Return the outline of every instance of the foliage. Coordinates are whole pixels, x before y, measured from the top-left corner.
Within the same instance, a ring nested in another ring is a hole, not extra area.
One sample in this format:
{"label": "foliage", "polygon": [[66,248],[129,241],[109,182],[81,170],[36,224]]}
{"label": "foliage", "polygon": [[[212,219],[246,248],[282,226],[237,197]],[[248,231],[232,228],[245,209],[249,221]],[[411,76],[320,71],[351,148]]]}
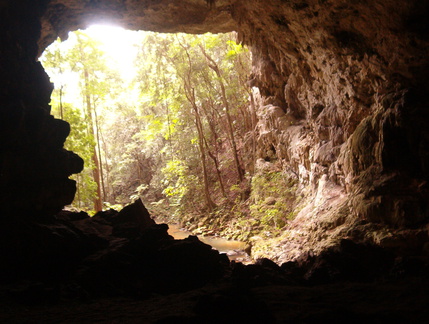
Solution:
{"label": "foliage", "polygon": [[[101,166],[101,150],[99,140],[100,136],[99,117],[96,111],[96,106],[101,104],[108,93],[115,74],[107,68],[104,53],[100,50],[97,42],[82,31],[70,33],[71,45],[64,47],[59,39],[46,50],[41,60],[53,79],[57,84],[52,96],[53,111],[56,116],[70,122],[73,126],[75,134],[70,136],[66,145],[84,159],[86,168],[82,174],[75,176],[78,185],[76,206],[86,209],[90,209],[93,202],[95,210],[101,210],[101,184],[104,180],[100,178]],[[78,78],[81,101],[71,108],[69,104],[64,102],[65,95],[69,89],[66,80],[71,74]]]}
{"label": "foliage", "polygon": [[[142,198],[152,215],[165,222],[178,222],[197,233],[220,233],[227,237],[248,241],[255,237],[270,239],[278,235],[295,215],[297,182],[283,171],[259,172],[253,175],[245,172],[245,164],[255,160],[254,153],[245,150],[244,141],[255,141],[256,114],[249,101],[252,95],[247,84],[251,61],[250,52],[235,40],[235,34],[203,35],[140,33],[135,66],[135,80],[121,80],[121,73],[111,69],[111,62],[95,40],[85,32],[79,31],[70,34],[71,43],[57,41],[47,50],[42,58],[43,64],[56,84],[52,97],[52,114],[68,121],[72,126],[72,131],[65,145],[66,148],[77,153],[84,159],[86,168],[81,174],[74,176],[78,184],[78,191],[73,206],[91,210],[94,196],[103,196],[103,208],[120,208],[132,200]],[[78,79],[78,93],[66,80],[71,77]],[[101,172],[97,177],[95,170]]]}
{"label": "foliage", "polygon": [[[240,59],[250,65],[249,52],[231,39],[232,34],[218,35],[204,35],[164,34],[148,33],[141,45],[137,61],[138,71],[137,84],[140,90],[140,114],[146,123],[140,132],[133,137],[145,142],[145,150],[158,153],[160,166],[153,170],[155,178],[162,180],[163,192],[175,206],[180,202],[181,213],[185,214],[198,208],[203,213],[205,209],[224,203],[226,196],[235,196],[234,191],[227,192],[225,183],[231,185],[237,183],[237,176],[231,173],[231,154],[230,139],[226,134],[226,115],[219,80],[228,85],[228,99],[234,124],[232,136],[240,139],[247,128],[240,123],[238,106],[245,107],[247,100],[246,83],[238,81],[247,79],[248,69],[237,70],[234,60]],[[220,72],[220,76],[213,71],[214,63]],[[207,199],[206,205],[198,203]]]}
{"label": "foliage", "polygon": [[[75,73],[79,75],[82,106],[72,109],[62,102],[61,94],[68,93],[67,83],[53,93],[53,107],[62,107],[63,118],[71,122],[73,131],[66,146],[83,157],[88,168],[94,168],[93,153],[96,146],[104,169],[105,195],[105,208],[116,205],[120,206],[140,196],[157,215],[180,217],[183,224],[200,231],[214,231],[245,240],[255,235],[273,235],[285,226],[293,216],[296,183],[288,175],[279,171],[245,176],[243,161],[245,137],[255,129],[255,118],[249,110],[250,93],[247,84],[251,58],[247,49],[234,40],[235,34],[196,35],[145,33],[141,38],[136,59],[136,78],[131,82],[119,81],[119,74],[106,67],[104,56],[85,32],[79,32],[74,36],[80,41],[63,54],[54,49],[46,54],[47,66],[56,73]],[[78,195],[82,206],[88,206],[96,184],[89,170],[79,175],[82,186]],[[89,94],[91,106],[83,105]],[[99,133],[94,132],[96,120]]]}
{"label": "foliage", "polygon": [[264,232],[274,229],[279,230],[285,226],[289,220],[294,219],[294,207],[295,195],[297,184],[295,179],[280,171],[273,171],[266,173],[258,173],[253,176],[251,187],[251,197],[250,214],[254,219],[258,219]]}
{"label": "foliage", "polygon": [[164,168],[160,169],[164,176],[164,183],[166,186],[163,192],[168,197],[175,198],[173,203],[179,205],[181,198],[186,194],[189,189],[190,183],[190,179],[186,177],[187,173],[188,173],[186,164],[182,161],[178,160],[172,160],[168,161],[167,160],[167,164]]}
{"label": "foliage", "polygon": [[[93,167],[92,154],[95,143],[93,135],[87,132],[87,125],[81,111],[70,104],[64,104],[62,108],[63,114],[63,119],[72,125],[70,134],[67,139],[64,146],[67,150],[75,152],[84,160],[85,169],[82,173],[71,176],[77,183],[77,198],[72,205],[74,207],[89,210],[92,205],[93,198],[96,193],[96,184],[93,179],[91,172]],[[59,117],[59,105],[54,98],[51,103],[52,107],[52,112],[54,116]]]}

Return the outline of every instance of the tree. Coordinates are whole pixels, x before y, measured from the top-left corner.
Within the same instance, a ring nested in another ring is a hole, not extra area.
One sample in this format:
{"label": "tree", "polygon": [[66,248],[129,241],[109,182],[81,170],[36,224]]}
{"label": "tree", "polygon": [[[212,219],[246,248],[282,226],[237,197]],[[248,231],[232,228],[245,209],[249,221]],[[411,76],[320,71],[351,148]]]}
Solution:
{"label": "tree", "polygon": [[[240,161],[240,154],[237,142],[249,128],[248,117],[240,119],[238,114],[243,112],[244,103],[248,100],[248,92],[244,90],[247,71],[241,67],[237,72],[231,62],[239,57],[244,62],[250,59],[247,51],[230,39],[232,35],[169,35],[151,34],[146,42],[141,45],[139,72],[142,96],[147,99],[151,112],[157,123],[156,131],[167,140],[169,156],[165,160],[169,167],[161,169],[172,173],[175,165],[178,169],[177,178],[169,176],[170,186],[176,186],[185,169],[189,178],[195,177],[200,180],[196,188],[189,187],[185,190],[168,190],[169,194],[191,195],[195,198],[202,194],[208,210],[212,210],[216,204],[213,200],[228,196],[225,187],[225,175],[230,185],[243,181],[244,173]],[[236,180],[232,181],[229,170],[229,159],[232,155],[236,171]],[[195,151],[197,149],[199,160],[191,159],[183,153]],[[183,161],[189,168],[182,169],[183,163],[168,163],[173,160]],[[228,80],[226,76],[238,76],[238,81]],[[229,142],[230,150],[226,150],[224,142]],[[171,127],[172,119],[178,122]]]}
{"label": "tree", "polygon": [[[59,74],[74,73],[79,77],[81,101],[75,106],[80,108],[82,119],[86,122],[85,137],[91,141],[86,144],[90,154],[85,151],[91,171],[77,180],[84,185],[90,177],[91,183],[87,187],[99,191],[93,208],[100,209],[101,198],[110,203],[127,203],[129,199],[141,195],[154,202],[163,198],[173,206],[179,207],[181,213],[211,213],[224,206],[233,204],[237,196],[237,185],[244,181],[242,150],[245,135],[255,127],[253,116],[248,110],[249,94],[246,83],[250,60],[249,52],[234,41],[234,34],[198,35],[145,33],[140,45],[136,65],[138,75],[134,83],[119,82],[107,67],[103,54],[92,39],[82,31],[69,35],[75,44],[59,55],[52,53],[51,65]],[[62,91],[65,96],[69,94],[66,83]],[[139,94],[138,100],[131,100],[136,90]],[[78,193],[79,200],[84,197],[82,188]],[[60,92],[56,91],[60,102],[64,101]]]}
{"label": "tree", "polygon": [[231,146],[231,149],[233,154],[238,178],[239,182],[243,181],[244,171],[240,163],[239,154],[238,156],[237,146],[235,138],[235,133],[233,127],[233,122],[231,117],[229,99],[226,94],[225,83],[224,85],[223,77],[218,64],[216,62],[207,52],[202,44],[200,44],[199,47],[202,53],[207,60],[208,67],[214,71],[216,75],[216,80],[218,81],[221,91],[221,97],[227,121],[227,132]]}
{"label": "tree", "polygon": [[[96,212],[102,210],[102,191],[105,195],[106,190],[104,185],[103,168],[101,153],[101,131],[97,107],[102,104],[103,100],[107,95],[115,77],[114,73],[108,69],[104,56],[97,42],[82,31],[77,31],[69,35],[73,45],[65,50],[61,48],[61,43],[58,39],[54,46],[47,49],[42,60],[47,68],[51,69],[51,73],[56,74],[59,80],[65,76],[73,73],[78,76],[81,98],[81,111],[84,117],[86,128],[86,135],[83,137],[90,139],[87,143],[91,149],[91,162],[85,160],[87,168],[89,167],[92,171],[92,183],[87,180],[83,183],[78,181],[79,184],[86,185],[88,188],[95,189],[93,196],[93,208]],[[61,82],[59,89],[59,105],[60,117],[67,120],[63,105],[64,82]],[[76,150],[78,154],[84,155],[87,153]],[[78,199],[79,199],[81,191],[79,186],[78,191]]]}

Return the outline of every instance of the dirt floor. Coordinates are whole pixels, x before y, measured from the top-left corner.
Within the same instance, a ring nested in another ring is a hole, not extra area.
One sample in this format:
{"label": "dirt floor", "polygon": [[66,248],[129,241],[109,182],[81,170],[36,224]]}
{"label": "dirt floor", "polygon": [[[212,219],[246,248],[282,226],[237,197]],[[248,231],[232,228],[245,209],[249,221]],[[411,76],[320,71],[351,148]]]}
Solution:
{"label": "dirt floor", "polygon": [[429,285],[427,281],[419,278],[412,278],[395,281],[370,283],[340,283],[314,286],[274,285],[255,287],[241,287],[235,283],[224,283],[210,284],[195,290],[175,294],[163,295],[140,296],[135,298],[87,298],[50,300],[44,295],[36,299],[37,293],[14,287],[2,287],[0,311],[0,323],[429,323]]}

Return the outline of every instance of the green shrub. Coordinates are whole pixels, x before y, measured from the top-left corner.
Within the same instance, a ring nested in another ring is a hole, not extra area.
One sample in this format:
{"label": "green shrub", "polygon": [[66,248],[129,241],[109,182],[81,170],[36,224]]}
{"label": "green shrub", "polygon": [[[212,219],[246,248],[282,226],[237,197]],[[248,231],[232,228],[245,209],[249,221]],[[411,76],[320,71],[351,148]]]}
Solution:
{"label": "green shrub", "polygon": [[297,181],[283,172],[277,171],[278,172],[260,173],[253,176],[251,184],[251,198],[250,213],[251,217],[260,221],[261,227],[261,232],[275,232],[283,228],[287,222],[295,217],[294,208],[295,195],[297,186]]}

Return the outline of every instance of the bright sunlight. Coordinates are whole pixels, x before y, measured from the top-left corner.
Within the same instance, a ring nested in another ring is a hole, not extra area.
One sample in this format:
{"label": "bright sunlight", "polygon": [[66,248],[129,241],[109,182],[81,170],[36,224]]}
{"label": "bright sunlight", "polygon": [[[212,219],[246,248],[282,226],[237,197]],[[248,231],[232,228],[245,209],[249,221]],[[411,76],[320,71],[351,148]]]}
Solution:
{"label": "bright sunlight", "polygon": [[[126,30],[120,27],[107,25],[94,25],[85,30],[85,34],[89,36],[97,45],[104,55],[108,65],[119,73],[123,82],[128,83],[136,76],[135,61],[138,49],[138,44],[141,43],[144,32]],[[47,69],[51,79],[57,88],[63,88],[63,101],[73,103],[77,100],[80,100],[79,78],[78,74],[72,69],[68,71],[62,70],[51,70]],[[68,38],[65,42],[58,41],[50,46],[56,47],[62,52],[66,52],[77,45],[78,39],[75,32],[69,32]],[[43,62],[47,62],[46,53],[39,59]]]}
{"label": "bright sunlight", "polygon": [[104,25],[94,25],[86,29],[86,33],[101,43],[101,48],[110,58],[112,62],[125,80],[130,80],[135,77],[136,71],[134,61],[136,57],[138,49],[138,45],[142,39],[142,32],[126,30],[120,27]]}

